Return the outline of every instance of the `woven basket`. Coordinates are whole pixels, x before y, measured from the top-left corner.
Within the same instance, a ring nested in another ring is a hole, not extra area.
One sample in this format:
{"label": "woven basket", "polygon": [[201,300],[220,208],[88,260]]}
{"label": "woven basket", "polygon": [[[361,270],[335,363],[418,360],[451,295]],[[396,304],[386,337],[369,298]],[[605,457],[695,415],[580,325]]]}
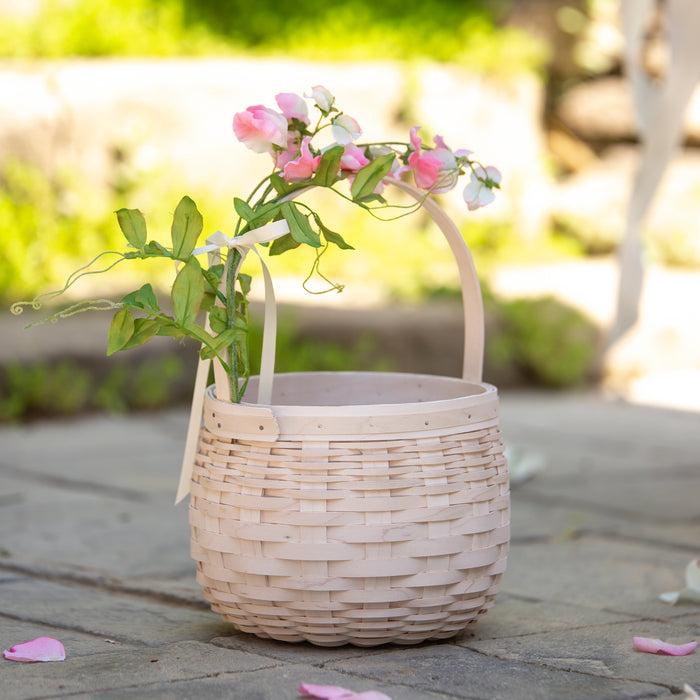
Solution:
{"label": "woven basket", "polygon": [[[493,603],[505,567],[509,536],[509,502],[508,479],[498,422],[497,389],[480,381],[483,352],[483,314],[478,283],[469,252],[454,224],[432,199],[423,204],[447,238],[457,260],[462,284],[466,323],[463,379],[400,373],[304,373],[275,375],[271,404],[262,405],[247,401],[239,405],[217,399],[215,387],[207,388],[191,485],[192,556],[197,562],[197,577],[213,609],[239,629],[262,637],[327,646],[350,644],[369,646],[390,642],[410,644],[453,636],[478,619]],[[421,192],[398,182],[397,186],[419,200]],[[252,377],[245,396],[254,395],[259,380]]]}

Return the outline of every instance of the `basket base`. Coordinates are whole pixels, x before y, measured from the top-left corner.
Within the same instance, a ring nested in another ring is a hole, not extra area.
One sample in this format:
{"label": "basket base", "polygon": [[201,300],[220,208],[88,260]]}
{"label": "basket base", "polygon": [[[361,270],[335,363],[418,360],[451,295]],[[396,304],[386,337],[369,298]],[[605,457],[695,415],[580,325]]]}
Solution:
{"label": "basket base", "polygon": [[[499,574],[491,577],[487,596],[478,595],[440,609],[407,617],[391,617],[391,609],[374,609],[384,617],[377,617],[370,615],[373,609],[369,603],[366,609],[348,611],[353,620],[340,614],[335,616],[325,613],[314,618],[308,610],[295,616],[290,610],[283,607],[277,607],[278,617],[273,617],[275,605],[264,611],[258,600],[255,606],[241,600],[240,605],[221,603],[222,593],[205,586],[205,597],[211,604],[211,609],[238,630],[261,638],[290,643],[306,642],[319,647],[338,647],[348,645],[363,647],[372,647],[387,644],[410,646],[431,640],[445,640],[456,636],[477,623],[493,605],[503,575]],[[465,608],[461,614],[454,611],[454,607]]]}

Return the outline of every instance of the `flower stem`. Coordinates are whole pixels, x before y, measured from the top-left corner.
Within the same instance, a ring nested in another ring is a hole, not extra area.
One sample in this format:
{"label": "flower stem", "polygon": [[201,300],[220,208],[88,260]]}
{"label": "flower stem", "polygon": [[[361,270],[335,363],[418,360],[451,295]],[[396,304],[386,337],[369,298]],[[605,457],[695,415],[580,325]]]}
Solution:
{"label": "flower stem", "polygon": [[[242,261],[241,253],[233,247],[229,253],[227,261],[226,294],[227,326],[230,330],[236,328],[236,285],[238,269]],[[228,375],[231,395],[236,403],[241,403],[242,393],[239,387],[239,368],[238,359],[240,355],[238,346],[240,341],[236,336],[228,349],[229,368]]]}

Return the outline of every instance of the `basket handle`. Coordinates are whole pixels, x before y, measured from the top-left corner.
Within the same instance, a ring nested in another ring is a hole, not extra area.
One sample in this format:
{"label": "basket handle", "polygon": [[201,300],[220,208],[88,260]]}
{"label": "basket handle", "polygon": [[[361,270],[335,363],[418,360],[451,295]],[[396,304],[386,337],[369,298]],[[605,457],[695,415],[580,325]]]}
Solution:
{"label": "basket handle", "polygon": [[[424,192],[398,179],[388,178],[385,181],[409,195],[424,208],[444,235],[452,252],[458,267],[462,296],[464,323],[464,338],[462,379],[477,383],[482,381],[484,346],[484,316],[481,289],[471,254],[458,228],[442,207]],[[274,316],[274,287],[263,262],[265,276],[266,308],[263,341],[263,353],[261,357],[259,403],[269,403],[272,391],[275,363],[276,320],[270,316]],[[230,400],[228,380],[219,363],[214,362],[217,395],[223,400]],[[290,194],[286,199],[294,199],[313,187],[308,187]]]}
{"label": "basket handle", "polygon": [[[458,228],[442,207],[423,191],[398,179],[386,178],[386,182],[409,195],[425,209],[446,238],[457,264],[462,295],[464,322],[464,341],[462,378],[468,381],[478,383],[482,381],[484,346],[484,316],[481,289],[471,254]],[[275,363],[276,319],[269,317],[274,315],[274,287],[264,264],[266,306],[260,374],[258,403],[269,403],[272,391]],[[219,363],[214,362],[217,396],[223,400],[230,400],[228,380]],[[312,186],[295,191],[284,198],[291,200],[310,190]]]}
{"label": "basket handle", "polygon": [[386,180],[419,202],[441,231],[447,241],[457,264],[462,294],[464,324],[463,379],[477,384],[482,381],[484,348],[484,312],[480,284],[469,248],[459,230],[453,221],[436,201],[417,188],[394,178]]}

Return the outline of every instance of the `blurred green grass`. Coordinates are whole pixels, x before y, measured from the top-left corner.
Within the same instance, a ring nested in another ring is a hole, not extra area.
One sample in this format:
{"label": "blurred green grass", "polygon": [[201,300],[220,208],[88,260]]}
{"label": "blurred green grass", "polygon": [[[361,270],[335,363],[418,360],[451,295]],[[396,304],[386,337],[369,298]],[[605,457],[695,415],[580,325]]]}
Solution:
{"label": "blurred green grass", "polygon": [[46,0],[38,14],[20,19],[4,18],[0,25],[0,56],[28,58],[62,58],[76,56],[187,56],[251,54],[256,55],[289,55],[323,61],[381,59],[430,59],[470,65],[475,70],[506,72],[529,70],[542,65],[547,55],[543,45],[519,29],[501,26],[501,20],[510,3],[503,0],[339,0],[307,0],[302,4],[263,0],[253,3],[237,0]]}

